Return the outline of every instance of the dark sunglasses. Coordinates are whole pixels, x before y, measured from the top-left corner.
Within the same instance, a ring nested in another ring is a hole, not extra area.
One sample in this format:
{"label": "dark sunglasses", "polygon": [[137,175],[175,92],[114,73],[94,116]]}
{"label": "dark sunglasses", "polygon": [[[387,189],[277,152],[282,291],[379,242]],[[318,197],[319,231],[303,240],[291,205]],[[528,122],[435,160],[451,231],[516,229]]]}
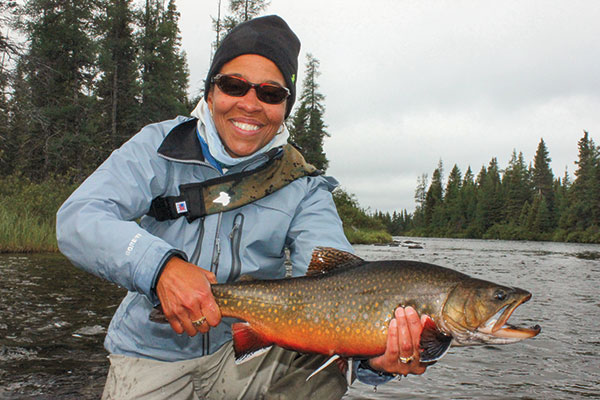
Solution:
{"label": "dark sunglasses", "polygon": [[254,88],[258,99],[263,102],[269,104],[280,104],[291,94],[288,88],[272,83],[259,83],[261,84],[252,83],[238,76],[232,75],[217,74],[212,78],[211,82],[217,85],[221,91],[227,95],[235,97],[241,97],[246,95],[251,88]]}

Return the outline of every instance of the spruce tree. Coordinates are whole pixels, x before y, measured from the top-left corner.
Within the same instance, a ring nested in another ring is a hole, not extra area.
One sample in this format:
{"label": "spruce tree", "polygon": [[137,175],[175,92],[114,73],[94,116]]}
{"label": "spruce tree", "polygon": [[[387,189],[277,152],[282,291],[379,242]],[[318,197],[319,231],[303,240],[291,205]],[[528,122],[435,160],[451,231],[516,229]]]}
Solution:
{"label": "spruce tree", "polygon": [[33,178],[40,179],[51,173],[64,173],[70,170],[79,171],[85,170],[89,164],[87,149],[91,146],[88,123],[94,99],[90,96],[95,75],[95,45],[91,28],[96,3],[91,0],[70,1],[48,0],[33,0],[26,3],[24,9],[26,21],[24,31],[30,47],[19,61],[22,75],[28,86],[28,91],[22,92],[23,108],[29,111],[27,127],[23,127],[19,157],[25,174]]}
{"label": "spruce tree", "polygon": [[600,172],[600,152],[593,141],[589,136],[588,132],[584,130],[584,136],[578,141],[579,157],[576,163],[578,167],[575,173],[576,177],[569,191],[569,209],[564,217],[565,219],[561,225],[575,231],[584,231],[592,226],[600,226]]}
{"label": "spruce tree", "polygon": [[161,0],[146,0],[141,20],[142,29],[141,44],[142,84],[142,105],[140,123],[144,124],[172,118],[178,115],[184,115],[188,114],[187,107],[188,70],[185,53],[181,49],[181,39],[178,26],[179,14],[176,8],[174,0],[170,0],[166,11]]}
{"label": "spruce tree", "polygon": [[229,14],[221,18],[221,0],[218,1],[218,14],[216,18],[212,17],[213,28],[216,33],[216,38],[214,43],[213,41],[213,51],[217,49],[223,38],[236,26],[241,22],[245,22],[258,16],[270,5],[270,1],[266,0],[230,0],[229,5]]}
{"label": "spruce tree", "polygon": [[485,233],[490,227],[497,223],[502,222],[504,216],[503,207],[503,199],[498,164],[495,156],[490,162],[487,169],[482,169],[480,176],[478,190],[478,198],[476,215],[476,219],[475,223],[480,230],[481,234]]}
{"label": "spruce tree", "polygon": [[325,97],[320,93],[317,79],[320,74],[319,70],[320,62],[310,54],[307,54],[307,60],[302,92],[298,100],[299,104],[291,119],[291,123],[289,127],[290,133],[290,141],[294,143],[300,147],[307,161],[323,171],[327,169],[329,162],[326,157],[323,147],[324,138],[330,135],[325,131],[326,126],[323,120],[325,108],[323,104]]}
{"label": "spruce tree", "polygon": [[532,201],[532,192],[530,176],[521,151],[517,156],[516,150],[513,150],[509,164],[504,173],[502,180],[502,185],[506,200],[506,218],[509,223],[518,223],[524,204]]}
{"label": "spruce tree", "polygon": [[102,6],[105,12],[99,17],[97,27],[100,36],[99,49],[99,68],[101,76],[96,91],[98,102],[97,118],[101,152],[97,155],[102,160],[115,148],[131,137],[140,127],[140,108],[139,100],[141,92],[138,82],[138,66],[136,58],[136,47],[133,32],[134,17],[131,0],[104,0]]}
{"label": "spruce tree", "polygon": [[[540,141],[535,155],[532,173],[532,182],[535,196],[543,198],[549,214],[553,216],[554,210],[554,194],[553,187],[554,177],[550,165],[551,160],[543,138]],[[553,220],[551,224],[553,226]]]}
{"label": "spruce tree", "polygon": [[413,214],[413,224],[415,228],[422,228],[426,226],[424,214],[425,204],[427,192],[428,184],[428,174],[421,174],[417,179],[417,188],[416,186],[414,197],[416,205],[415,210]]}
{"label": "spruce tree", "polygon": [[449,233],[456,233],[462,231],[465,222],[464,211],[461,197],[462,183],[462,175],[457,165],[455,164],[449,175],[446,187],[444,201],[445,212],[447,220]]}
{"label": "spruce tree", "polygon": [[440,212],[443,208],[443,188],[442,184],[443,176],[443,167],[442,160],[440,160],[437,168],[433,171],[431,183],[427,192],[425,200],[424,213],[425,222],[427,227],[433,229],[437,229],[441,228],[440,223],[442,218],[440,218]]}

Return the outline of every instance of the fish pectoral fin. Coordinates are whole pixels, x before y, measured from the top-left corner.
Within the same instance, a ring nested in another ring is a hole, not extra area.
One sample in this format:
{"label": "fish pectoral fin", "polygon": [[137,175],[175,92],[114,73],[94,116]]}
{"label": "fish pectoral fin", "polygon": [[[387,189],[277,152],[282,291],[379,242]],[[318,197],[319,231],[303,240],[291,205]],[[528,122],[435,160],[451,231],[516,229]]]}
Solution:
{"label": "fish pectoral fin", "polygon": [[316,370],[307,377],[306,380],[307,381],[313,377],[315,375],[324,369],[328,366],[335,361],[341,357],[339,355],[335,355],[330,358]]}
{"label": "fish pectoral fin", "polygon": [[273,343],[264,339],[259,333],[255,331],[249,323],[234,323],[232,326],[232,331],[234,350],[236,360],[236,364],[240,364],[258,356],[269,350]]}
{"label": "fish pectoral fin", "polygon": [[420,361],[424,363],[432,363],[442,358],[448,351],[452,341],[452,337],[445,334],[440,331],[433,320],[428,319],[421,334],[420,345],[421,346]]}

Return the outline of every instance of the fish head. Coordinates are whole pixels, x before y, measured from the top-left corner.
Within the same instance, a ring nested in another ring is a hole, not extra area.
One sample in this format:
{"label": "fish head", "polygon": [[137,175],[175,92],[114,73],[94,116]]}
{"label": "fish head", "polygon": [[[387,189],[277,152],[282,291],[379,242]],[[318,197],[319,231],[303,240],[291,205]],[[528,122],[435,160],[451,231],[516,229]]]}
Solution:
{"label": "fish head", "polygon": [[524,339],[536,336],[542,330],[538,325],[528,328],[509,325],[507,321],[516,308],[531,298],[531,293],[519,288],[502,286],[491,282],[477,279],[468,279],[458,284],[450,293],[443,308],[440,323],[443,331],[453,336],[453,345],[500,344],[514,343]]}

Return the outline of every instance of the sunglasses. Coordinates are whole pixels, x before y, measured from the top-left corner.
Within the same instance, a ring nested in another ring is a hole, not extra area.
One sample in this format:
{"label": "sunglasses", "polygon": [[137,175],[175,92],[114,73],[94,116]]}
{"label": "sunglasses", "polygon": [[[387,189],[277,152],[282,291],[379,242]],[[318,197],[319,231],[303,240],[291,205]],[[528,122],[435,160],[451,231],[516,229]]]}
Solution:
{"label": "sunglasses", "polygon": [[227,95],[235,97],[241,97],[246,95],[252,87],[254,88],[258,99],[263,102],[269,104],[280,104],[291,94],[288,88],[272,83],[259,83],[261,84],[252,83],[238,76],[232,75],[217,74],[212,78],[211,82],[217,85],[221,91]]}

